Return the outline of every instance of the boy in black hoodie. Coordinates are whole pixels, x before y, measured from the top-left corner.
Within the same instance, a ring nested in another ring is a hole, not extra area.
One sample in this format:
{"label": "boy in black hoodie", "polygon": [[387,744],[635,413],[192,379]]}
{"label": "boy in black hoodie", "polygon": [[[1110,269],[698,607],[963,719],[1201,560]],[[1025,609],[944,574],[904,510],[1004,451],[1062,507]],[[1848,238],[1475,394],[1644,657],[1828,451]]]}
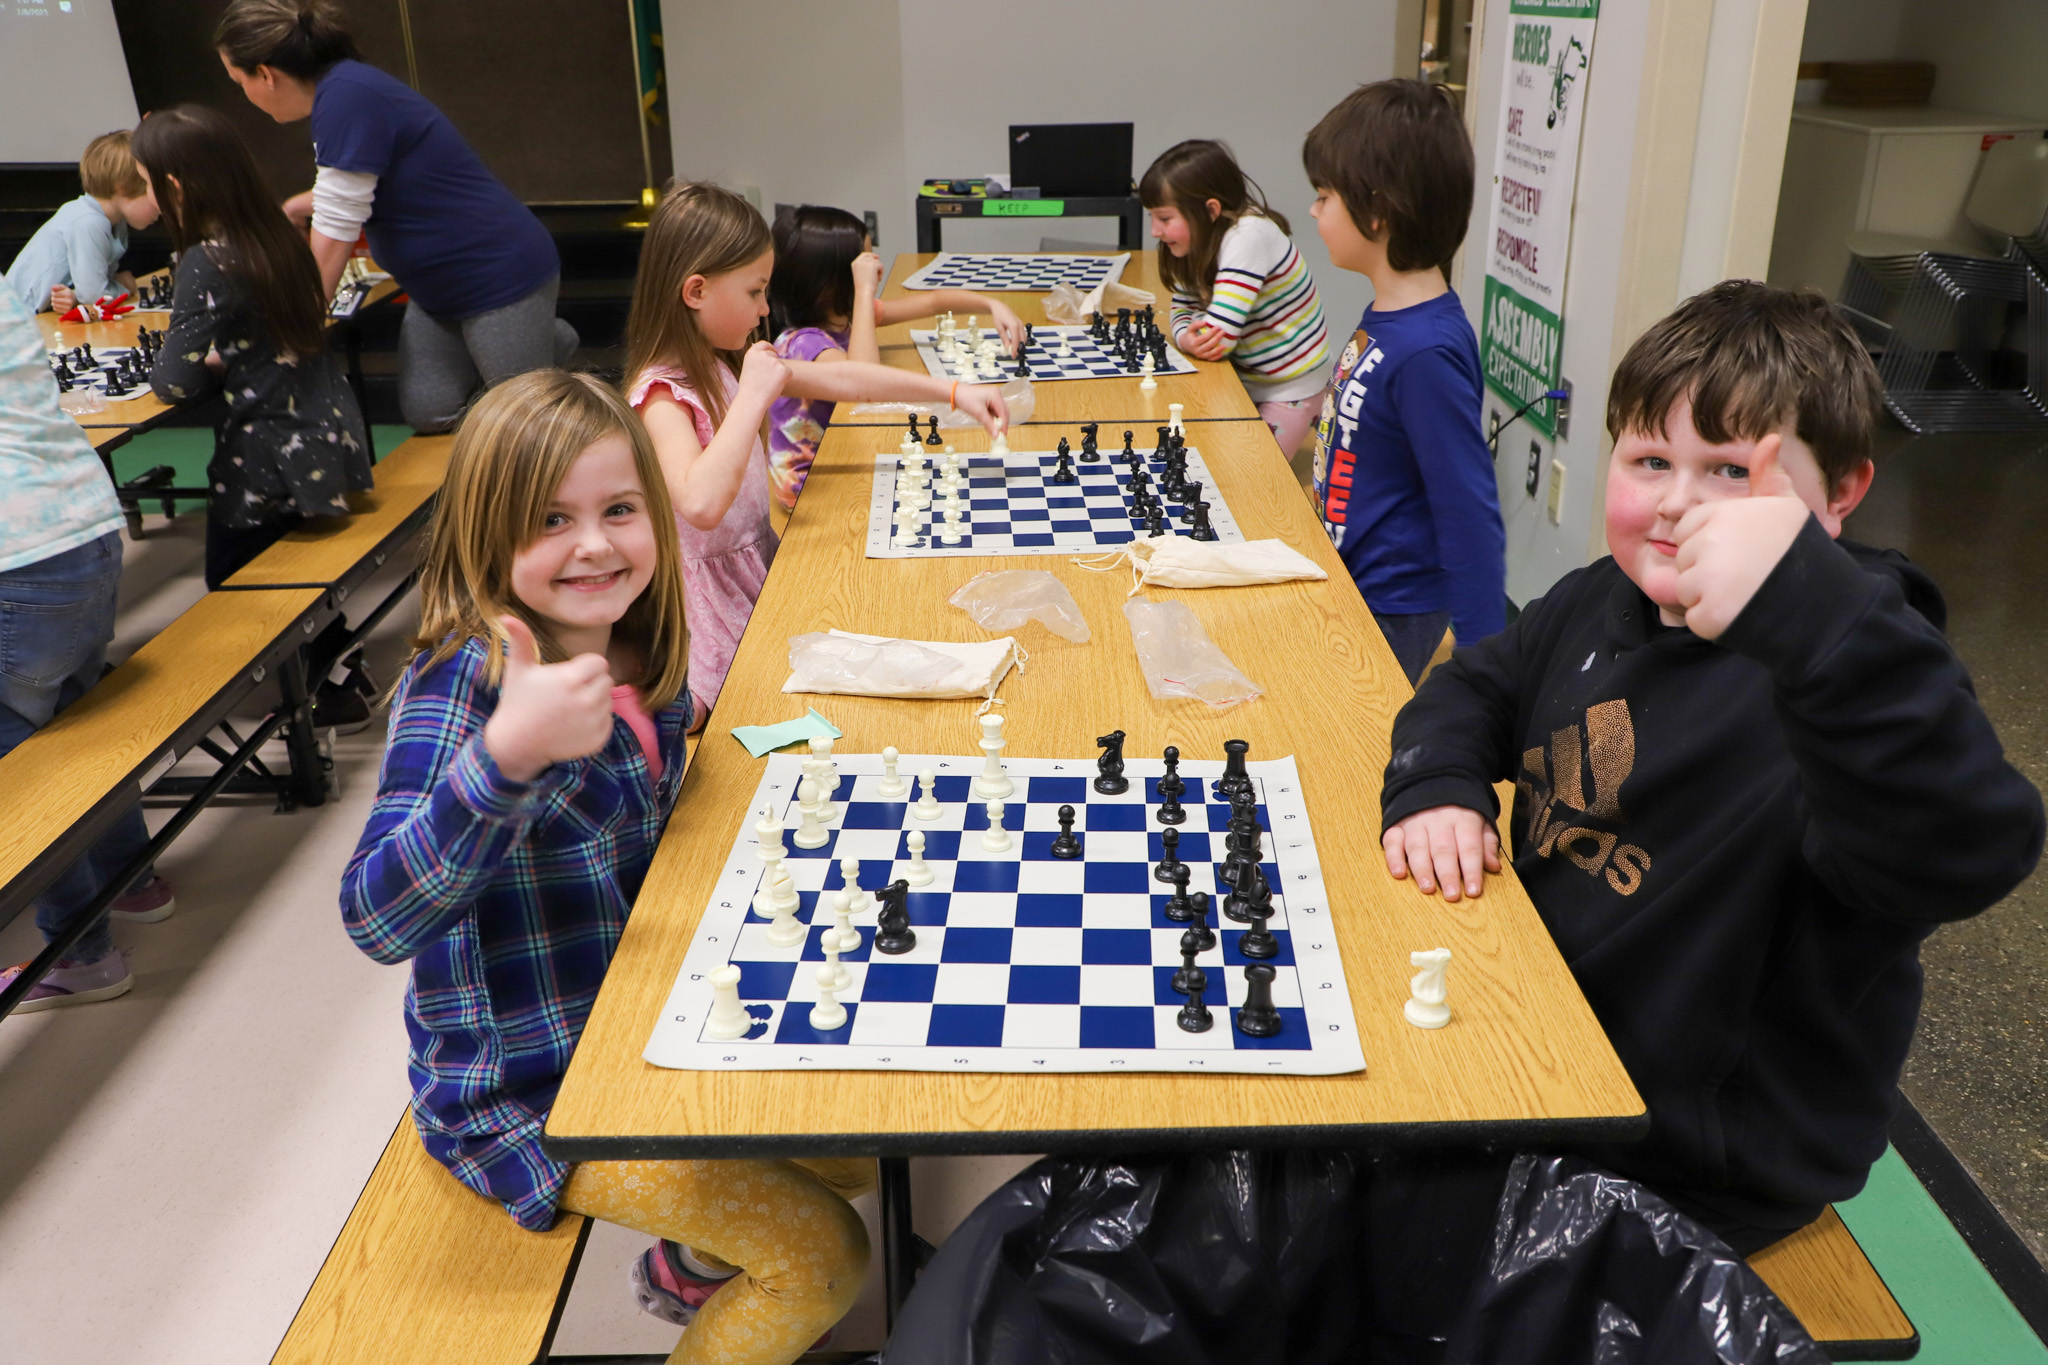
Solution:
{"label": "boy in black hoodie", "polygon": [[2041,797],[2009,763],[1942,631],[1946,611],[1934,583],[1901,555],[1835,539],[1874,476],[1868,448],[1882,393],[1868,355],[1819,295],[1733,280],[1690,299],[1636,342],[1616,371],[1607,413],[1614,448],[1604,511],[1611,556],[1567,576],[1503,633],[1455,652],[1396,718],[1383,794],[1383,845],[1390,871],[1450,900],[1480,894],[1483,872],[1500,870],[1492,782],[1514,779],[1513,865],[1650,1109],[1648,1138],[1583,1153],[1656,1191],[1747,1255],[1814,1220],[1826,1204],[1856,1194],[1880,1153],[1921,997],[1918,945],[1938,925],[1988,908],[2032,870],[2044,839]]}

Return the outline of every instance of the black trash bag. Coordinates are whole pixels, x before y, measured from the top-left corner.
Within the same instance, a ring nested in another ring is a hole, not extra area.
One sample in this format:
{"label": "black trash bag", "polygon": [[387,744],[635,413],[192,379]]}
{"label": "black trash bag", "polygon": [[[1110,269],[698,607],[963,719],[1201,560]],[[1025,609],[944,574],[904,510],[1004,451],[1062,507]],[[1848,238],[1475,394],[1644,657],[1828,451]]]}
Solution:
{"label": "black trash bag", "polygon": [[990,1196],[955,1232],[920,1277],[882,1356],[887,1365],[1573,1365],[1822,1365],[1825,1359],[1794,1318],[1720,1241],[1643,1189],[1575,1159],[1466,1151],[1381,1156],[1349,1151],[1295,1150],[1040,1161]]}

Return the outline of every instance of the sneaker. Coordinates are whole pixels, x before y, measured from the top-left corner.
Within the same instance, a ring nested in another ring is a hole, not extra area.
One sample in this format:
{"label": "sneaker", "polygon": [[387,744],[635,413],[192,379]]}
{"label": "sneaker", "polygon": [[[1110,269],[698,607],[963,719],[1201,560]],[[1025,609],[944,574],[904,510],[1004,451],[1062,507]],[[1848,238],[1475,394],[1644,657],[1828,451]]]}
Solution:
{"label": "sneaker", "polygon": [[149,881],[117,898],[110,907],[109,916],[114,919],[140,923],[156,923],[168,918],[177,907],[172,886],[161,876],[153,875]]}
{"label": "sneaker", "polygon": [[354,687],[325,683],[316,690],[312,703],[312,722],[315,729],[330,729],[339,734],[353,734],[365,730],[370,725],[370,708],[364,696]]}
{"label": "sneaker", "polygon": [[[83,965],[60,965],[52,969],[12,1011],[19,1014],[110,999],[126,993],[133,987],[133,977],[119,948],[97,962]],[[12,984],[31,964],[21,963],[0,972],[0,991]]]}
{"label": "sneaker", "polygon": [[688,1327],[705,1301],[739,1273],[736,1269],[720,1277],[686,1262],[687,1250],[675,1242],[660,1240],[633,1263],[628,1273],[635,1298],[642,1311],[674,1325]]}

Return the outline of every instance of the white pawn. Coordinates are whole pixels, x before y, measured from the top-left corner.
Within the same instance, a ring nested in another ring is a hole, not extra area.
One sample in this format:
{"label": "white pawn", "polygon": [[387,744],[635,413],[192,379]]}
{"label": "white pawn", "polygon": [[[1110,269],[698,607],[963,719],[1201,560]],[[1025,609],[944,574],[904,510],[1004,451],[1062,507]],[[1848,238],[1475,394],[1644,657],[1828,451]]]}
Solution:
{"label": "white pawn", "polygon": [[815,974],[820,997],[810,1012],[808,1022],[813,1029],[820,1032],[831,1032],[845,1026],[848,1016],[847,1010],[835,999],[835,992],[842,988],[835,984],[831,966],[820,966]]}
{"label": "white pawn", "polygon": [[755,1023],[741,1002],[738,989],[741,978],[740,968],[728,965],[713,970],[707,975],[713,991],[712,1003],[705,1030],[706,1037],[721,1040],[731,1040],[745,1037]]}
{"label": "white pawn", "polygon": [[908,785],[898,772],[899,752],[894,746],[888,746],[882,750],[883,775],[876,788],[877,795],[892,800],[907,795]]}
{"label": "white pawn", "polygon": [[1410,952],[1410,964],[1420,969],[1410,980],[1411,997],[1404,1005],[1404,1015],[1412,1025],[1425,1029],[1439,1029],[1449,1022],[1452,1012],[1446,1001],[1447,993],[1445,975],[1452,956],[1449,949],[1438,949]]}
{"label": "white pawn", "polygon": [[826,933],[835,937],[835,950],[839,953],[850,953],[858,950],[861,945],[861,935],[853,926],[854,905],[852,895],[843,888],[833,894],[833,925]]}
{"label": "white pawn", "polygon": [[840,863],[844,885],[851,899],[851,910],[857,917],[872,908],[873,896],[859,885],[860,868],[858,860],[853,858],[843,858]]}
{"label": "white pawn", "polygon": [[981,839],[981,845],[985,851],[998,852],[1009,851],[1014,845],[1007,829],[1003,826],[1004,804],[1001,800],[991,800],[986,803],[988,826]]}
{"label": "white pawn", "polygon": [[956,506],[947,508],[944,513],[944,525],[938,536],[940,543],[946,545],[959,545],[963,540],[961,509]]}
{"label": "white pawn", "polygon": [[778,867],[772,886],[764,890],[756,900],[756,909],[761,911],[762,897],[766,897],[766,909],[763,913],[771,920],[765,936],[770,945],[786,948],[802,944],[807,936],[807,927],[796,916],[800,901],[788,872]]}
{"label": "white pawn", "polygon": [[820,945],[825,961],[825,967],[830,969],[833,990],[844,991],[851,986],[851,975],[840,959],[841,952],[836,927],[827,924],[820,931]]}
{"label": "white pawn", "polygon": [[919,774],[921,794],[911,811],[914,818],[925,821],[933,821],[941,818],[943,811],[935,796],[935,774],[930,770],[925,770]]}
{"label": "white pawn", "polygon": [[1000,715],[991,713],[981,717],[979,721],[982,732],[980,744],[985,756],[984,770],[973,782],[973,793],[980,799],[1006,799],[1014,794],[1014,783],[1007,776],[999,759],[1006,742],[1003,734],[1004,718]]}
{"label": "white pawn", "polygon": [[818,784],[807,776],[799,785],[799,806],[800,822],[790,841],[797,847],[804,849],[818,848],[827,843],[830,836],[821,821]]}
{"label": "white pawn", "polygon": [[903,878],[911,886],[922,886],[931,884],[935,876],[922,854],[927,841],[921,831],[913,830],[906,836],[906,844],[910,853],[910,859]]}

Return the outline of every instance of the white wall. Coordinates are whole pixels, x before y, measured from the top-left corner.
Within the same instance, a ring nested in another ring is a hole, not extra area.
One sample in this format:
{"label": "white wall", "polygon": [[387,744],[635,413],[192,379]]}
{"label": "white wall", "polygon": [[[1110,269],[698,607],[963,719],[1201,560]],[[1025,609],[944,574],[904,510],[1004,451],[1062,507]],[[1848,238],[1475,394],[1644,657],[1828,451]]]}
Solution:
{"label": "white wall", "polygon": [[[822,202],[881,214],[884,257],[915,248],[911,205],[922,178],[1007,170],[1007,127],[1014,122],[1130,121],[1135,125],[1134,175],[1171,143],[1191,136],[1221,137],[1291,222],[1336,330],[1348,330],[1371,296],[1364,279],[1334,271],[1308,217],[1309,190],[1300,168],[1300,144],[1308,129],[1354,85],[1395,74],[1395,0],[1295,0],[1251,10],[1239,0],[1034,0],[753,0],[743,5],[702,5],[662,0],[677,173],[760,187],[763,202]],[[944,243],[955,250],[1035,249],[1041,236],[1115,243],[1114,220],[949,222]]]}

